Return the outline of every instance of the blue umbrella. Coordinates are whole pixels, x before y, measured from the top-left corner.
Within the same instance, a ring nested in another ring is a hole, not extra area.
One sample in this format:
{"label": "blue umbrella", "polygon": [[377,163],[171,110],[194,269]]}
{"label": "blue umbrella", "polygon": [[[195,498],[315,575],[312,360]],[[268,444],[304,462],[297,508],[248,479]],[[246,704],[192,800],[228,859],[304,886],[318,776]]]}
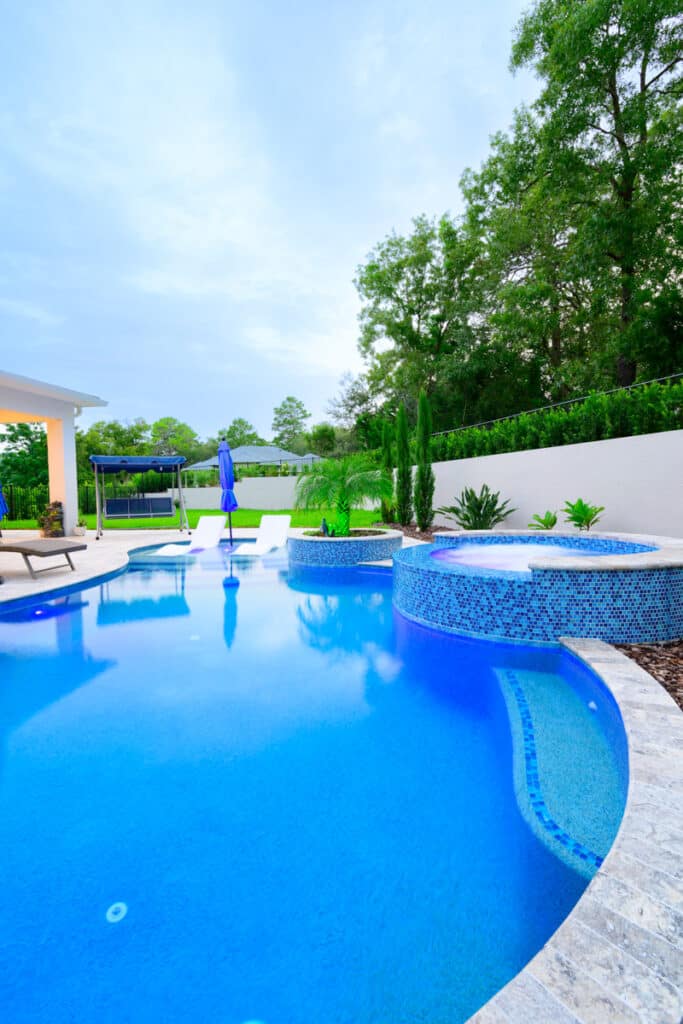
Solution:
{"label": "blue umbrella", "polygon": [[[6,516],[8,515],[9,509],[3,493],[1,483],[0,486],[0,522]],[[1,530],[0,535],[1,537]]]}
{"label": "blue umbrella", "polygon": [[229,446],[226,441],[222,440],[219,445],[218,450],[219,478],[222,491],[220,507],[222,511],[228,513],[229,521],[230,545],[233,541],[231,513],[239,507],[234,494],[235,481],[233,464]]}

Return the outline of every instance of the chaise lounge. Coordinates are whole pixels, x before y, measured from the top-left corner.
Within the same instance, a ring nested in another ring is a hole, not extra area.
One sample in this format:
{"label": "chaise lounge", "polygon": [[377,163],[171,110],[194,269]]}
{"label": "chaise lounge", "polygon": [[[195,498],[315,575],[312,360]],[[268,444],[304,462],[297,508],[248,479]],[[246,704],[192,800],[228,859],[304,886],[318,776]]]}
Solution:
{"label": "chaise lounge", "polygon": [[262,515],[255,542],[248,542],[238,545],[232,553],[232,557],[258,557],[285,546],[287,542],[291,517],[287,515]]}
{"label": "chaise lounge", "polygon": [[[63,538],[47,538],[12,542],[0,541],[0,554],[9,552],[21,554],[32,579],[36,579],[39,574],[50,570],[64,567],[66,563],[62,562],[38,570],[33,568],[30,559],[51,557],[59,555],[64,555],[66,562],[73,572],[75,567],[70,556],[73,551],[86,550],[87,546],[84,542],[70,540]],[[4,582],[0,576],[0,583]]]}

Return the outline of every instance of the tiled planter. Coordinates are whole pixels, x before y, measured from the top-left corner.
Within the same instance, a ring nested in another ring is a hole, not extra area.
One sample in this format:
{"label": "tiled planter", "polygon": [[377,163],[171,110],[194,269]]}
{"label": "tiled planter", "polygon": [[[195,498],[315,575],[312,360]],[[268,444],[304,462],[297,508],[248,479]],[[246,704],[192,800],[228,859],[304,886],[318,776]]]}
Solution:
{"label": "tiled planter", "polygon": [[380,561],[391,558],[393,554],[401,548],[403,536],[399,531],[387,530],[380,535],[368,537],[352,536],[341,538],[331,538],[307,536],[290,536],[288,542],[289,562],[293,564],[323,567],[337,567],[350,566],[369,561]]}

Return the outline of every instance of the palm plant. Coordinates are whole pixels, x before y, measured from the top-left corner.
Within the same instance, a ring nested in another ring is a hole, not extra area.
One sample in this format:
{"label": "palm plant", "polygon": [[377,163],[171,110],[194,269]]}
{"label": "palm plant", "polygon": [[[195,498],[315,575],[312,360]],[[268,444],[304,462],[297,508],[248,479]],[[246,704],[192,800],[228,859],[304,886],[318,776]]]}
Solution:
{"label": "palm plant", "polygon": [[391,497],[392,490],[391,483],[382,471],[373,467],[364,457],[352,456],[342,459],[328,459],[313,466],[309,472],[297,480],[295,503],[297,509],[334,508],[336,513],[335,536],[348,536],[350,531],[350,521],[352,508],[361,504],[366,500],[380,501]]}

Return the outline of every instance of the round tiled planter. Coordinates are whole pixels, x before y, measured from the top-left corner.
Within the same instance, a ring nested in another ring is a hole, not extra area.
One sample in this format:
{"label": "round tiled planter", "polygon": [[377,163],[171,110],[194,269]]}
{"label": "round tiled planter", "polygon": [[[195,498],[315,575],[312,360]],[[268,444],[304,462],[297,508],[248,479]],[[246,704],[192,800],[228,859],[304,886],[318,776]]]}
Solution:
{"label": "round tiled planter", "polygon": [[294,564],[322,567],[335,567],[352,566],[364,562],[380,561],[391,558],[392,554],[401,548],[403,536],[399,531],[387,530],[376,536],[366,537],[352,535],[341,538],[331,538],[308,536],[290,536],[288,542],[289,563]]}

